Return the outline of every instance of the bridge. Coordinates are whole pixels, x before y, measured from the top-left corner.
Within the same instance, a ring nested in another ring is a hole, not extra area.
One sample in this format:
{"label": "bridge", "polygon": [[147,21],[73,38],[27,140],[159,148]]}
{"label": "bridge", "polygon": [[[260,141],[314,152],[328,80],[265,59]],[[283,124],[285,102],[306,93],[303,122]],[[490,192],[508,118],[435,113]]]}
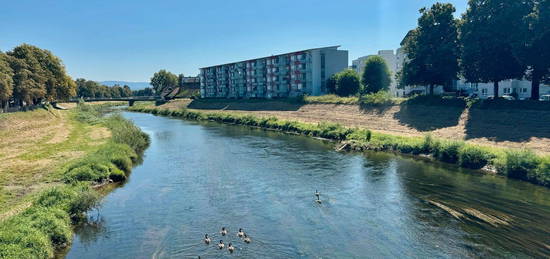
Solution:
{"label": "bridge", "polygon": [[107,101],[120,102],[125,102],[127,101],[129,106],[133,106],[136,101],[157,101],[164,100],[160,97],[156,96],[134,96],[132,97],[127,97],[105,98],[86,97],[80,98],[72,98],[67,102],[80,102],[80,100],[84,100],[86,102],[99,102],[99,101],[103,102]]}

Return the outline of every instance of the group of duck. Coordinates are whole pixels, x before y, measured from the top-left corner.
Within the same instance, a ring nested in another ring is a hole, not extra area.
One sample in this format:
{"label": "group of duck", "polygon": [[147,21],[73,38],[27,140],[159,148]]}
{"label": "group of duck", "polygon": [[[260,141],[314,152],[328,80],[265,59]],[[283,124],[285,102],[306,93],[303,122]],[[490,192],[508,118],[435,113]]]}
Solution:
{"label": "group of duck", "polygon": [[[237,236],[243,240],[247,244],[251,243],[251,239],[250,238],[242,229],[243,228],[239,228],[239,231],[237,232]],[[230,241],[227,247],[227,248],[230,253],[232,253],[235,251],[235,247],[233,246],[231,242]],[[223,240],[220,240],[217,246],[219,250],[221,250],[225,248],[225,243],[224,245]],[[207,233],[206,235],[205,233],[204,242],[207,245],[211,243],[211,240]],[[228,230],[224,227],[223,226],[220,232],[221,235],[224,236],[228,235]]]}

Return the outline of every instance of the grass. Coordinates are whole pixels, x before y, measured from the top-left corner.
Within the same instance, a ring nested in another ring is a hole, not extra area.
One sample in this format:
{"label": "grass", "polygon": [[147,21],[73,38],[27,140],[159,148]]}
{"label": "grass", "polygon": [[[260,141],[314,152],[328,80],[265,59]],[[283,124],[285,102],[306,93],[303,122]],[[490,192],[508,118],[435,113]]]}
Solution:
{"label": "grass", "polygon": [[107,180],[118,181],[125,181],[132,167],[139,159],[142,153],[149,144],[149,137],[129,121],[117,115],[104,118],[100,115],[105,106],[91,106],[83,104],[71,111],[70,120],[77,124],[92,125],[108,128],[111,133],[110,138],[82,157],[71,161],[60,167],[54,175],[63,182],[53,187],[47,188],[32,197],[30,206],[15,215],[9,216],[0,223],[0,258],[53,258],[55,250],[70,245],[72,237],[72,224],[86,218],[84,213],[98,205],[99,194],[90,187],[94,184],[106,182]]}
{"label": "grass", "polygon": [[296,133],[309,136],[326,138],[341,141],[346,141],[354,150],[368,150],[397,152],[405,154],[426,155],[443,162],[452,163],[462,167],[471,169],[494,168],[498,174],[512,178],[523,180],[545,186],[550,186],[550,156],[540,156],[528,151],[480,146],[460,141],[452,141],[434,138],[429,135],[422,137],[409,137],[384,134],[364,129],[345,127],[339,124],[324,122],[315,124],[284,120],[280,120],[275,117],[258,117],[224,112],[206,113],[208,112],[191,111],[186,109],[176,110],[162,109],[153,107],[145,103],[128,108],[130,111],[143,112],[159,115],[179,117],[191,120],[204,120],[258,127]]}

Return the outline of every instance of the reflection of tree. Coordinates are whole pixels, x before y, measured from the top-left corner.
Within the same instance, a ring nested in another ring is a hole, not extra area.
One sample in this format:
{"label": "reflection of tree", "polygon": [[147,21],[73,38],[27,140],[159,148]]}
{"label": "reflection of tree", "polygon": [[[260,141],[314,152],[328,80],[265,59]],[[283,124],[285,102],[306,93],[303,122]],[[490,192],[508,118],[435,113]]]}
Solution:
{"label": "reflection of tree", "polygon": [[75,229],[75,233],[79,238],[81,243],[87,246],[97,241],[99,237],[104,236],[106,232],[106,222],[104,218],[97,211],[97,215],[89,215],[85,221],[77,225]]}

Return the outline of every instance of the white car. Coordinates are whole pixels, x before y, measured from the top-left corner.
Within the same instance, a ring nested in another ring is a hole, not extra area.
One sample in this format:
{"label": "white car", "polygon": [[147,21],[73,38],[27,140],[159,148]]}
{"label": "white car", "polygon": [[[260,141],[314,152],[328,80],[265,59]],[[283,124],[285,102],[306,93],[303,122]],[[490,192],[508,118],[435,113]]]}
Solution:
{"label": "white car", "polygon": [[539,101],[550,101],[550,95],[542,95],[541,97],[540,95]]}
{"label": "white car", "polygon": [[512,101],[516,99],[512,96],[508,95],[503,95],[502,98],[506,100]]}

